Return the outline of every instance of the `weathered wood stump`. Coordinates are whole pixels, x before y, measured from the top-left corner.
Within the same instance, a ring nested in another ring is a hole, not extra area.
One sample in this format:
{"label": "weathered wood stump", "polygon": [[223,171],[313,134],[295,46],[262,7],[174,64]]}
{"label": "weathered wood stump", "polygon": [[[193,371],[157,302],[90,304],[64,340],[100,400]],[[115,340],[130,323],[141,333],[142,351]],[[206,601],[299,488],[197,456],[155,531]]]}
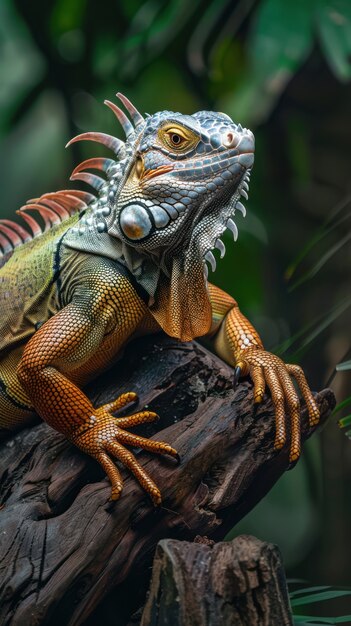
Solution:
{"label": "weathered wood stump", "polygon": [[277,547],[249,536],[240,536],[229,542],[220,542],[211,547],[203,544],[167,539],[160,542],[156,549],[149,595],[142,616],[140,626],[292,626],[292,619],[284,571],[280,554]]}
{"label": "weathered wood stump", "polygon": [[[191,540],[197,535],[207,535],[219,541],[259,501],[288,467],[288,447],[279,453],[273,450],[274,422],[271,400],[267,397],[258,409],[254,409],[252,387],[250,381],[242,381],[235,392],[232,388],[233,370],[196,343],[183,344],[160,335],[136,341],[129,346],[122,360],[90,386],[88,393],[97,405],[110,401],[119,393],[132,390],[140,395],[140,406],[146,405],[160,414],[161,420],[156,425],[147,425],[138,430],[147,437],[163,429],[156,437],[170,442],[180,453],[182,461],[178,467],[173,460],[141,453],[139,458],[163,493],[163,506],[157,511],[133,478],[124,471],[125,485],[121,499],[115,504],[108,503],[111,488],[98,464],[81,453],[43,422],[23,431],[1,445],[0,464],[0,563],[0,623],[7,626],[58,625],[76,626],[86,621],[106,595],[113,590],[115,606],[119,606],[118,615],[113,614],[113,626],[125,625],[133,609],[140,605],[151,574],[150,567],[157,542],[165,537]],[[336,402],[332,392],[326,390],[317,395],[324,422]],[[304,440],[312,433],[304,411],[302,417]],[[91,626],[96,623],[91,617],[88,622]]]}

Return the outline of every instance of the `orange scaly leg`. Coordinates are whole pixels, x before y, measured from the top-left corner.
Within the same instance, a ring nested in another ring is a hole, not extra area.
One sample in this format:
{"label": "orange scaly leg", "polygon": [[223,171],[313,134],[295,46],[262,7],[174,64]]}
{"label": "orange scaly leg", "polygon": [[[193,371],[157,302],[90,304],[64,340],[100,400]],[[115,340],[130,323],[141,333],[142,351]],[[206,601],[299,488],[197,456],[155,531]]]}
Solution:
{"label": "orange scaly leg", "polygon": [[286,413],[290,418],[291,430],[290,461],[294,462],[298,460],[301,450],[300,401],[290,376],[294,377],[301,391],[308,410],[310,425],[316,425],[319,420],[319,410],[309,387],[302,369],[296,365],[286,364],[278,357],[264,350],[261,340],[256,330],[240,311],[236,302],[229,296],[213,285],[209,285],[213,314],[215,323],[213,331],[219,329],[214,337],[214,343],[216,351],[222,358],[235,367],[241,375],[250,375],[254,384],[254,397],[256,404],[261,402],[267,385],[270,390],[275,410],[276,432],[274,445],[276,449],[282,448],[286,441]]}
{"label": "orange scaly leg", "polygon": [[[17,371],[18,378],[37,411],[46,422],[63,434],[75,445],[98,461],[105,471],[112,483],[111,500],[119,499],[122,488],[122,478],[112,459],[117,459],[131,471],[157,506],[161,503],[161,495],[159,489],[131,452],[124,445],[141,448],[150,452],[169,455],[178,459],[177,452],[167,443],[148,439],[129,433],[124,429],[143,423],[153,421],[158,418],[157,414],[150,411],[141,411],[126,417],[116,418],[111,414],[137,399],[136,393],[131,392],[123,394],[113,401],[95,409],[87,397],[70,378],[70,373],[74,377],[74,372],[85,366],[98,350],[100,354],[104,349],[104,336],[111,337],[111,324],[119,330],[125,322],[121,318],[121,309],[111,307],[111,292],[107,292],[109,306],[97,299],[96,291],[92,291],[92,300],[72,302],[43,325],[35,334],[26,346]],[[137,301],[132,310],[136,310]],[[128,310],[128,321],[131,316]]]}

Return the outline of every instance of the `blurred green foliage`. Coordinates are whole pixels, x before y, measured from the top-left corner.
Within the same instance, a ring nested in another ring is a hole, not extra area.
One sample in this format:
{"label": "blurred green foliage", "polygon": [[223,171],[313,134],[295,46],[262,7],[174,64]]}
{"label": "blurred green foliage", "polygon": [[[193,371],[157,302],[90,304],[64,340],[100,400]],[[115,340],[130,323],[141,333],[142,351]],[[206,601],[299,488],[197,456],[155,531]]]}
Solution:
{"label": "blurred green foliage", "polygon": [[[351,252],[350,206],[351,6],[350,0],[184,0],[107,0],[102,4],[87,0],[12,0],[2,0],[0,7],[0,132],[1,152],[0,185],[3,216],[9,216],[30,197],[66,186],[70,171],[79,160],[101,153],[102,148],[76,143],[66,152],[63,147],[72,135],[89,130],[120,134],[111,113],[100,104],[118,90],[125,93],[144,112],[168,109],[191,113],[199,109],[222,110],[255,131],[257,147],[247,218],[238,217],[239,243],[226,242],[228,252],[212,281],[233,294],[261,334],[268,349],[275,349],[286,359],[300,360],[314,388],[321,388],[330,379],[340,403],[350,396],[350,371],[345,367],[334,376],[336,364],[350,360]],[[307,580],[332,584],[351,584],[349,527],[351,520],[351,445],[332,419],[322,434],[309,442],[298,466],[286,475],[234,532],[245,531],[280,544],[289,572]]]}
{"label": "blurred green foliage", "polygon": [[310,624],[317,626],[322,626],[325,624],[351,623],[351,615],[345,615],[337,617],[323,617],[312,615],[301,614],[300,611],[306,612],[306,608],[308,609],[316,604],[318,605],[322,602],[334,600],[341,597],[345,598],[351,596],[351,590],[343,590],[333,589],[329,586],[317,586],[297,589],[289,593],[291,607],[293,612],[294,620],[294,625],[300,624],[303,626]]}

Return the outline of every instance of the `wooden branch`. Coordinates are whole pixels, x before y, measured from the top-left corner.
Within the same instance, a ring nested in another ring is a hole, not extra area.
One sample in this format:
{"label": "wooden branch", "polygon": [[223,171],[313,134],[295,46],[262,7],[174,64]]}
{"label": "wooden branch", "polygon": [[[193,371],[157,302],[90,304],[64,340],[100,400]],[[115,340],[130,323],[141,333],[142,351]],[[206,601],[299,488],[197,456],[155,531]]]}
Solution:
{"label": "wooden branch", "polygon": [[[138,457],[163,492],[163,507],[156,511],[137,483],[123,470],[125,485],[121,499],[115,504],[109,503],[110,486],[98,464],[84,455],[44,423],[23,431],[1,445],[0,478],[1,509],[0,514],[0,623],[16,626],[41,624],[78,626],[86,619],[112,588],[117,601],[126,608],[131,581],[137,580],[136,590],[131,592],[131,605],[138,601],[137,590],[148,583],[151,562],[157,542],[166,537],[190,540],[200,533],[220,540],[265,494],[288,467],[288,447],[279,453],[273,450],[274,422],[271,400],[267,397],[255,413],[251,382],[242,381],[235,392],[232,388],[233,370],[196,343],[183,344],[165,337],[153,336],[130,344],[122,360],[89,387],[90,395],[98,405],[111,400],[119,393],[132,390],[140,395],[140,404],[158,412],[162,418],[157,425],[147,425],[138,431],[148,437],[162,429],[157,438],[170,442],[180,453],[182,461],[178,467],[173,460],[141,453]],[[332,392],[326,390],[317,395],[324,422],[336,402]],[[304,439],[311,434],[304,411],[302,417]]]}
{"label": "wooden branch", "polygon": [[149,595],[142,616],[140,626],[220,626],[224,625],[241,626],[292,626],[292,619],[285,576],[281,556],[277,547],[271,544],[262,542],[253,537],[242,535],[230,542],[217,543],[212,547],[201,544],[169,539],[159,542],[155,554]]}

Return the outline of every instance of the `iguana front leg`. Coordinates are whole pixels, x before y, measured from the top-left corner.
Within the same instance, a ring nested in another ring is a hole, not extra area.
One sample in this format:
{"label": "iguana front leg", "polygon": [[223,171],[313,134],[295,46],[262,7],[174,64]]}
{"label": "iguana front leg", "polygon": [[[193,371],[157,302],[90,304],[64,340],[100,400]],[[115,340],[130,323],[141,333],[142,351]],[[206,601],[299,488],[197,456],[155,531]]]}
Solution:
{"label": "iguana front leg", "polygon": [[132,393],[122,395],[114,402],[96,409],[74,381],[80,379],[82,371],[94,373],[94,362],[101,364],[101,354],[111,354],[115,343],[115,352],[136,327],[143,314],[143,304],[125,278],[121,278],[122,284],[109,286],[99,284],[86,292],[82,287],[77,297],[57,314],[48,320],[35,334],[25,348],[17,373],[19,379],[35,409],[44,420],[82,450],[97,460],[104,469],[112,484],[111,500],[118,499],[122,489],[122,478],[112,459],[118,459],[133,473],[143,487],[150,495],[155,504],[161,504],[161,495],[159,489],[125,445],[139,447],[152,452],[167,454],[177,458],[177,452],[167,443],[148,440],[129,433],[125,429],[140,423],[152,421],[158,417],[154,412],[145,411],[118,419],[112,417],[113,412],[135,399],[136,395]]}
{"label": "iguana front leg", "polygon": [[298,396],[291,377],[295,377],[308,409],[310,425],[316,425],[319,420],[319,411],[311,392],[302,369],[299,365],[286,364],[277,356],[266,351],[257,332],[240,310],[235,300],[214,285],[209,284],[210,297],[213,311],[213,324],[212,333],[214,346],[218,355],[236,368],[240,375],[250,375],[254,384],[254,399],[256,403],[262,402],[266,386],[269,388],[275,408],[276,432],[274,445],[276,449],[282,448],[286,441],[286,413],[290,415],[291,427],[290,461],[294,462],[299,458],[301,450],[300,435],[300,405]]}

